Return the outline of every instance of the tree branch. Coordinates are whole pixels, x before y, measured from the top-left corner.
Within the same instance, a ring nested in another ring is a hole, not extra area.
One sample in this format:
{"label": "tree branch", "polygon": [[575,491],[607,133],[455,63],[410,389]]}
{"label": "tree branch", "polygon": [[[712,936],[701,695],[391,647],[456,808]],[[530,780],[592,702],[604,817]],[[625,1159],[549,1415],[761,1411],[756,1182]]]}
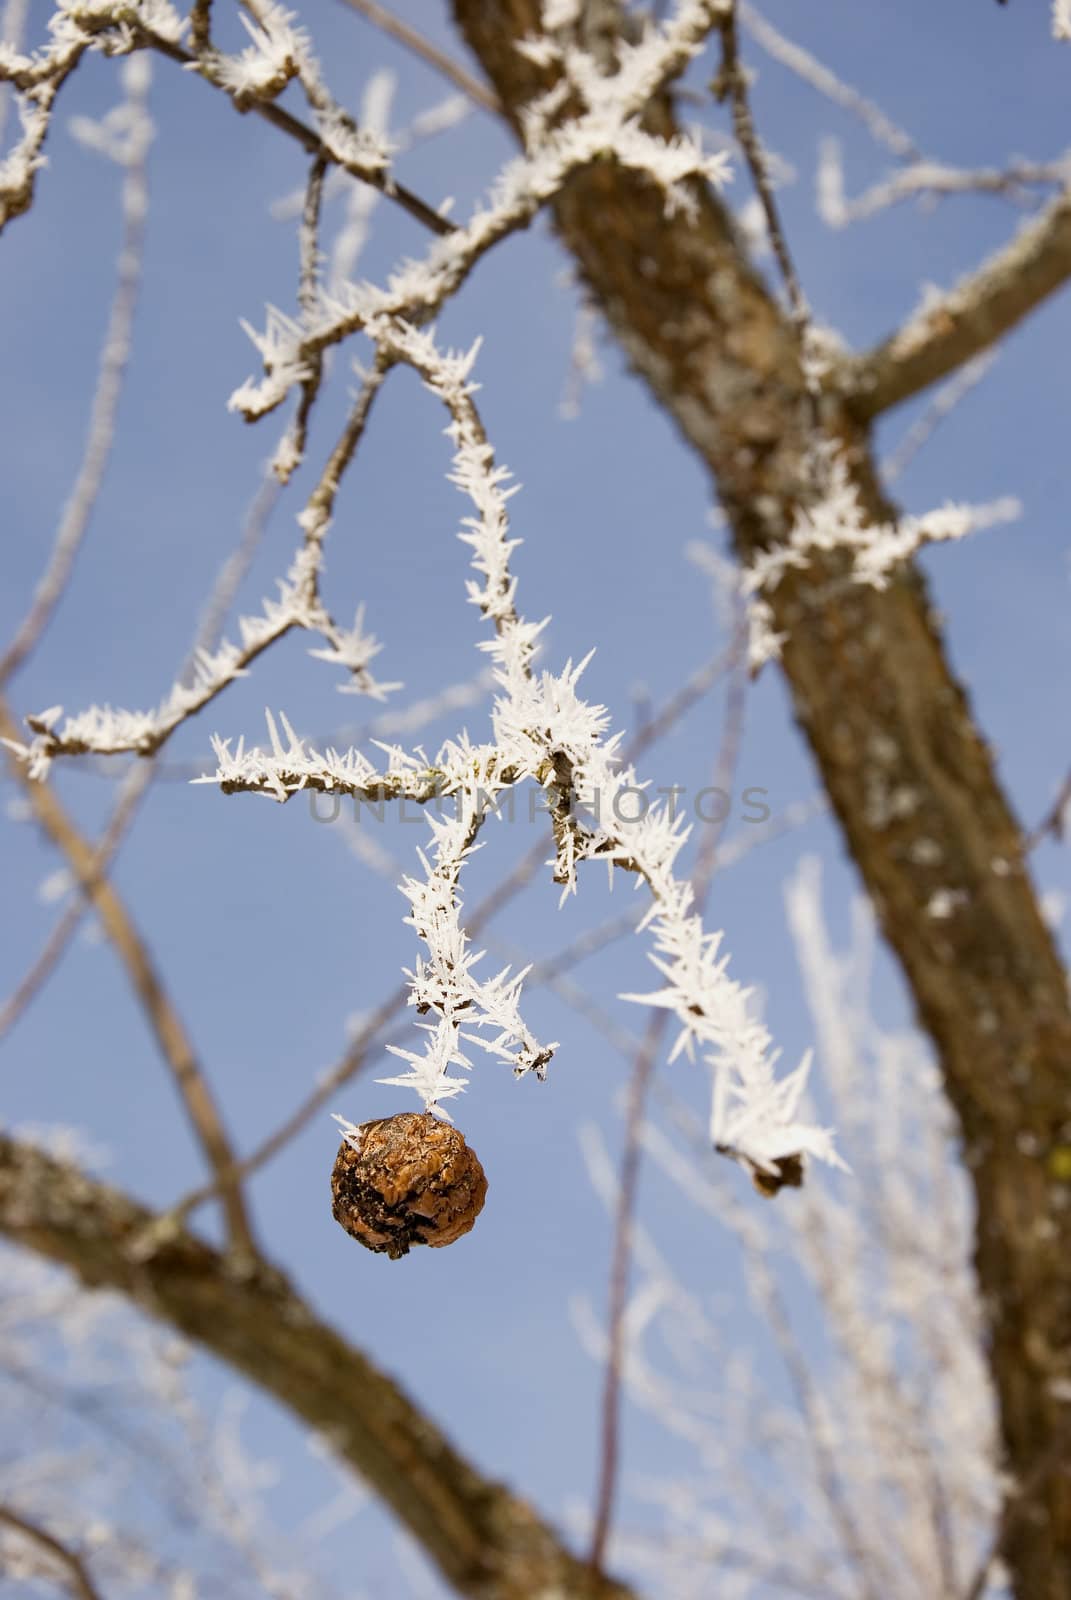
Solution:
{"label": "tree branch", "polygon": [[77,1553],[37,1523],[25,1517],[8,1506],[0,1505],[0,1525],[12,1529],[44,1553],[49,1560],[64,1572],[72,1594],[79,1600],[101,1600],[100,1592],[94,1584],[84,1561]]}
{"label": "tree branch", "polygon": [[[455,226],[414,193],[387,173],[365,169],[357,170],[331,150],[316,131],[275,101],[252,99],[243,109],[252,112],[299,143],[311,156],[342,168],[357,179],[377,189],[433,233],[443,237],[455,231]],[[211,55],[199,56],[145,28],[138,28],[147,45],[185,67],[195,69],[200,77],[217,87],[223,87],[214,81],[211,68]]]}
{"label": "tree branch", "polygon": [[148,198],[147,160],[151,131],[143,93],[128,95],[128,106],[138,111],[138,131],[123,178],[122,199],[123,228],[118,257],[117,281],[102,347],[85,443],[75,480],[62,512],[48,563],[37,585],[30,607],[0,659],[0,690],[39,643],[64,592],[95,507],[112,450],[117,413],[130,357],[134,316],[141,283]]}
{"label": "tree branch", "polygon": [[[213,1171],[221,1176],[222,1202],[232,1247],[253,1257],[257,1249],[241,1190],[234,1178],[224,1177],[237,1163],[218,1108],[181,1019],[163,983],[142,936],[115,888],[104,875],[107,859],[84,838],[62,806],[52,787],[31,781],[22,762],[9,758],[9,767],[32,806],[37,821],[64,856],[85,897],[93,904],[107,935],[123,965],[174,1080],[191,1127]],[[0,738],[14,739],[17,730],[4,699],[0,695]]]}
{"label": "tree branch", "polygon": [[[661,1057],[670,1015],[663,1009],[651,1008],[642,1040],[633,1055],[625,1111],[625,1142],[621,1162],[614,1222],[608,1301],[607,1355],[602,1396],[601,1439],[589,1560],[593,1570],[602,1570],[609,1543],[620,1469],[620,1418],[627,1351],[626,1319],[647,1100]],[[713,789],[731,792],[739,754],[746,702],[747,620],[739,616],[727,657],[730,675],[725,724],[712,775]],[[705,915],[726,817],[703,831],[692,882],[696,913]]]}
{"label": "tree branch", "polygon": [[[337,1453],[373,1487],[458,1592],[478,1600],[532,1600],[553,1595],[564,1600],[630,1600],[633,1591],[608,1579],[594,1579],[527,1504],[477,1471],[398,1387],[311,1308],[278,1272],[259,1263],[251,1273],[237,1272],[233,1263],[183,1229],[161,1230],[158,1218],[126,1195],[0,1133],[0,1234],[72,1270],[86,1286],[117,1290],[260,1387],[310,1427],[329,1436]],[[329,1224],[326,1181],[323,1218]]]}
{"label": "tree branch", "polygon": [[502,109],[492,91],[437,46],[421,32],[404,21],[375,0],[342,0],[345,4],[447,79],[477,106],[498,116]]}
{"label": "tree branch", "polygon": [[854,414],[867,422],[941,379],[994,344],[1071,278],[1071,188],[1065,188],[1039,215],[1022,227],[1012,240],[946,294],[923,307],[896,332],[870,352],[845,361],[840,379]]}

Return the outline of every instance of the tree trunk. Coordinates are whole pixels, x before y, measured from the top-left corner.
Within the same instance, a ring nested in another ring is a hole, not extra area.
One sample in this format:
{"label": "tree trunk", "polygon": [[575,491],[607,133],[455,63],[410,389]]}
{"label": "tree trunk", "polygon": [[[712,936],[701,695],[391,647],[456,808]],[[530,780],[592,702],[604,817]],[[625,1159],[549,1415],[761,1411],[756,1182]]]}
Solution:
{"label": "tree trunk", "polygon": [[[1025,869],[1023,841],[964,693],[950,669],[921,577],[910,567],[883,593],[844,580],[842,562],[820,558],[783,581],[772,597],[777,627],[789,635],[782,660],[796,710],[854,858],[935,1048],[959,1122],[977,1204],[976,1262],[1008,1467],[1013,1477],[1001,1540],[1019,1600],[1071,1600],[1071,1016],[1066,975]],[[794,330],[746,259],[731,218],[712,193],[699,194],[697,218],[666,217],[660,193],[642,177],[607,160],[576,174],[554,207],[558,232],[636,370],[710,469],[741,560],[784,538],[810,491],[806,457],[813,421]],[[539,0],[454,0],[456,18],[517,130],[517,110],[548,85],[547,75],[515,50],[518,37],[540,33]],[[823,402],[823,426],[843,450],[875,521],[889,514],[877,485],[864,423],[832,381]],[[665,134],[675,131],[668,99],[651,108],[650,125]]]}

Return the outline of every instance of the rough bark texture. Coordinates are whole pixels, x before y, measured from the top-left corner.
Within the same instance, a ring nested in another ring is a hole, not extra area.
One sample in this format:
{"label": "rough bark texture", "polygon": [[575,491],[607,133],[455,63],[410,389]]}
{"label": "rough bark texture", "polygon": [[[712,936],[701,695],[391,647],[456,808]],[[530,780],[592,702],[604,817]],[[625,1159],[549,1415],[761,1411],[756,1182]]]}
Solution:
{"label": "rough bark texture", "polygon": [[[963,691],[950,670],[921,577],[909,570],[883,594],[844,581],[836,564],[816,561],[773,595],[777,626],[789,634],[783,662],[794,705],[858,868],[910,984],[921,1023],[932,1037],[959,1122],[977,1201],[976,1256],[1008,1465],[1022,1492],[1009,1500],[1005,1546],[1018,1600],[1071,1600],[1071,1022],[1067,978],[1024,867],[1022,839]],[[659,194],[640,177],[608,161],[578,173],[555,207],[557,228],[630,360],[711,471],[741,558],[784,536],[809,489],[804,457],[810,417],[792,328],[745,258],[729,215],[712,195],[700,196],[697,221],[665,217]],[[455,17],[511,118],[548,80],[513,48],[518,36],[539,31],[538,0],[455,0]],[[824,402],[825,426],[844,447],[874,517],[884,514],[861,414],[833,393]],[[651,124],[672,131],[672,110],[666,102],[652,111]],[[899,384],[883,368],[886,391],[895,398]]]}
{"label": "rough bark texture", "polygon": [[422,1410],[299,1297],[282,1276],[271,1269],[244,1270],[184,1230],[160,1226],[156,1217],[122,1193],[0,1134],[0,1234],[73,1270],[85,1285],[116,1290],[232,1366],[307,1424],[329,1436],[333,1447],[378,1493],[459,1593],[480,1600],[630,1600],[631,1591],[589,1571],[525,1503],[501,1485],[484,1478],[457,1453]]}

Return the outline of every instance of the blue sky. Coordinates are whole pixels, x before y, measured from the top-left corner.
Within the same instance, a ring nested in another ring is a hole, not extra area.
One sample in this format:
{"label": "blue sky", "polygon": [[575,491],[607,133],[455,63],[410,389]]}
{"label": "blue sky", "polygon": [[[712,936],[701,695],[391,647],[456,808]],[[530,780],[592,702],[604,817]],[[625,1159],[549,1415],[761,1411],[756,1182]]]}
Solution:
{"label": "blue sky", "polygon": [[[227,395],[257,364],[238,319],[261,324],[265,302],[293,306],[296,235],[269,207],[303,179],[303,161],[278,134],[163,60],[153,63],[151,184],[145,283],[115,452],[73,583],[43,644],[11,689],[17,709],[153,704],[170,684],[277,435],[277,418],[250,428],[226,411]],[[545,1086],[481,1062],[456,1116],[487,1169],[491,1194],[477,1229],[458,1247],[392,1264],[359,1251],[331,1221],[327,1185],[336,1137],[326,1117],[304,1132],[250,1186],[259,1228],[317,1306],[404,1383],[484,1470],[523,1486],[552,1517],[592,1491],[598,1377],[569,1322],[570,1294],[604,1295],[609,1226],[585,1175],[577,1129],[594,1121],[616,1149],[626,1064],[588,1024],[543,990],[527,1000],[532,1030],[563,1042]],[[586,391],[576,420],[560,417],[577,305],[565,258],[543,218],[487,258],[439,322],[442,340],[461,346],[482,332],[480,407],[498,454],[524,486],[513,505],[521,604],[531,618],[551,614],[545,658],[554,667],[597,646],[585,689],[628,727],[641,689],[657,704],[722,644],[708,588],[683,555],[690,539],[713,539],[707,478],[601,332],[602,382]],[[300,800],[284,808],[160,780],[114,873],[158,956],[243,1150],[257,1144],[342,1050],[347,1019],[375,1005],[414,957],[400,895],[355,859],[342,828],[314,825]],[[951,648],[1020,816],[1037,820],[1071,760],[1062,693],[1069,666],[1066,451],[1068,300],[1060,295],[1005,343],[996,366],[896,485],[906,509],[1018,494],[1023,520],[925,558]],[[112,284],[119,226],[117,171],[70,137],[69,116],[104,112],[119,98],[115,63],[91,59],[63,92],[32,214],[6,229],[0,248],[3,541],[0,551],[0,641],[23,615],[78,461]],[[933,158],[971,166],[1056,157],[1066,145],[1071,48],[1054,45],[1038,0],[802,4],[769,0],[767,15],[883,106]],[[343,615],[360,601],[385,647],[376,667],[415,700],[480,670],[478,619],[464,600],[464,551],[453,535],[465,506],[445,479],[449,453],[436,403],[406,373],[393,377],[342,492],[328,550],[327,599]],[[797,176],[781,193],[787,232],[814,311],[860,348],[897,325],[928,284],[947,286],[1016,228],[1021,214],[1001,198],[953,198],[931,213],[904,205],[838,235],[817,220],[812,188],[819,137],[840,136],[852,194],[884,173],[886,161],[853,122],[745,43],[760,130]],[[199,1180],[199,1164],[166,1076],[108,945],[82,938],[2,1050],[4,1121],[77,1124],[112,1151],[108,1175],[160,1206]],[[833,928],[843,936],[855,877],[832,823],[814,820],[716,881],[710,920],[725,927],[735,975],[764,986],[770,1029],[794,1062],[812,1037],[783,910],[782,881],[804,851],[822,856]],[[333,672],[288,639],[167,747],[169,764],[204,760],[210,732],[260,739],[264,706],[281,707],[302,734],[366,724],[377,708],[336,694]],[[320,0],[302,9],[336,95],[355,105],[374,70],[396,73],[396,126],[443,94],[438,79],[340,5]],[[0,995],[16,983],[57,916],[38,890],[59,862],[30,825],[2,821]],[[751,690],[736,789],[763,787],[775,811],[813,794],[817,781],[773,670]],[[452,193],[462,214],[510,150],[504,134],[480,113],[404,156],[399,175],[433,203]],[[495,931],[530,960],[552,952],[614,909],[597,874],[561,912],[549,882],[530,887]],[[286,1487],[272,1505],[281,1528],[322,1491],[321,1471],[281,1412],[255,1399],[245,1424],[252,1447],[280,1461]],[[725,711],[719,691],[642,763],[656,783],[707,783]],[[325,1570],[395,1594],[386,1521],[363,1512],[356,1565],[350,1533],[321,1550]],[[252,611],[284,569],[310,473],[308,466],[281,500],[240,601]],[[643,1016],[613,997],[650,984],[635,940],[599,957],[577,975],[634,1030]],[[415,222],[381,204],[361,272],[374,279],[425,242]],[[725,1243],[698,1217],[686,1219],[683,1248],[700,1291],[725,1286]],[[409,1106],[375,1062],[336,1106],[356,1122]],[[100,776],[62,769],[54,782],[89,831],[101,826],[114,788]],[[468,904],[530,845],[530,828],[497,828],[473,868]],[[349,382],[340,362],[315,417],[311,471],[333,443]],[[660,1432],[630,1417],[625,1472],[673,1460]],[[681,1237],[680,1196],[650,1181],[645,1212],[655,1232]],[[409,0],[395,9],[461,55],[444,6]],[[410,865],[425,835],[422,824],[377,828],[375,839]],[[878,998],[890,1024],[911,1020],[899,976],[884,962]],[[1047,843],[1036,858],[1043,887],[1068,891],[1067,852]],[[892,448],[918,406],[884,421],[878,445]],[[671,1069],[696,1106],[704,1086],[683,1062]],[[208,1396],[232,1381],[206,1364],[201,1380]],[[447,718],[421,735],[429,747],[457,725]],[[31,31],[41,36],[48,8],[31,0]],[[486,706],[474,705],[463,720],[480,737]],[[688,80],[700,89],[714,68],[708,56]],[[724,128],[725,113],[705,107],[695,115]],[[736,805],[729,837],[747,830]]]}

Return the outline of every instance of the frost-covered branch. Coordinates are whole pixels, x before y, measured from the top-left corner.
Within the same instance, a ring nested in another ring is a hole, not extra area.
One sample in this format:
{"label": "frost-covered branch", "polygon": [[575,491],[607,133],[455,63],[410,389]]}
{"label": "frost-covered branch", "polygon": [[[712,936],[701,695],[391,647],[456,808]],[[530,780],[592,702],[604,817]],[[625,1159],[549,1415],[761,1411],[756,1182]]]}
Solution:
{"label": "frost-covered branch", "polygon": [[922,306],[901,328],[870,352],[846,360],[840,379],[856,413],[870,420],[942,378],[993,344],[1071,278],[1071,189],[1065,188],[1035,217],[1029,219],[1006,245],[949,291],[927,296]]}
{"label": "frost-covered branch", "polygon": [[[237,1164],[233,1175],[244,1179],[265,1165],[311,1122],[365,1066],[372,1054],[392,1041],[386,1031],[404,1009],[411,990],[405,982],[372,1011],[352,1038],[341,1058],[317,1079],[316,1086],[279,1125]],[[668,733],[725,672],[726,656],[722,654],[705,663],[628,744],[628,759],[632,759]],[[475,937],[536,875],[545,862],[546,844],[538,840],[465,919],[468,936]],[[616,920],[609,936],[601,929],[576,951],[568,950],[530,967],[526,982],[547,983],[576,1008],[580,999],[575,987],[566,983],[561,971],[611,938],[634,932],[643,915],[641,907]],[[816,810],[796,807],[760,831],[744,847],[726,848],[718,856],[719,870],[746,854],[748,849],[807,819]],[[218,1179],[185,1194],[166,1215],[183,1221],[194,1209],[220,1192]]]}
{"label": "frost-covered branch", "polygon": [[870,218],[891,207],[910,200],[933,202],[947,196],[962,194],[996,194],[1021,203],[1027,200],[1031,189],[1066,186],[1071,168],[1067,155],[1053,162],[1015,162],[1002,169],[987,168],[971,169],[953,167],[937,161],[918,159],[852,198],[845,196],[840,144],[835,139],[825,139],[820,149],[817,188],[819,214],[828,226],[838,229]]}
{"label": "frost-covered branch", "polygon": [[243,675],[260,654],[297,625],[303,612],[298,598],[300,575],[292,572],[289,582],[281,583],[279,601],[266,601],[261,617],[239,619],[240,644],[223,643],[216,651],[199,653],[190,683],[176,683],[154,711],[134,711],[95,706],[60,721],[63,713],[61,706],[25,718],[35,737],[28,745],[14,739],[4,741],[25,764],[33,780],[45,779],[53,758],[86,754],[109,755],[132,753],[145,757],[154,754],[183,722],[210,703],[236,678]]}
{"label": "frost-covered branch", "polygon": [[984,506],[951,505],[922,516],[904,516],[894,523],[875,527],[841,454],[827,445],[821,451],[822,498],[798,513],[788,540],[760,553],[742,575],[742,587],[749,600],[751,626],[750,657],[753,670],[779,655],[785,637],[775,632],[769,598],[788,570],[805,568],[816,553],[843,550],[851,556],[853,579],[876,589],[886,588],[894,571],[925,545],[961,539],[971,532],[1019,518],[1022,509],[1019,502],[1010,496]]}
{"label": "frost-covered branch", "polygon": [[52,760],[60,756],[134,754],[143,757],[154,755],[183,723],[207,706],[237,678],[244,675],[262,653],[295,628],[319,634],[327,647],[311,653],[346,668],[350,679],[343,687],[380,701],[400,685],[377,681],[368,666],[381,647],[373,636],[365,632],[360,607],[351,630],[340,627],[327,612],[319,596],[324,542],[329,528],[340,482],[363,434],[373,402],[390,364],[382,361],[373,368],[356,399],[337,443],[298,519],[303,536],[286,579],[278,582],[278,600],[266,600],[260,616],[239,618],[239,644],[224,641],[213,648],[195,648],[188,672],[174,685],[155,712],[130,711],[96,706],[61,721],[62,706],[25,718],[35,737],[28,745],[10,737],[4,741],[36,780],[45,779]]}
{"label": "frost-covered branch", "polygon": [[56,29],[52,48],[37,59],[23,57],[0,40],[0,83],[10,83],[16,91],[16,106],[21,128],[21,137],[9,154],[0,161],[0,233],[8,222],[25,212],[32,205],[36,175],[44,163],[43,147],[49,130],[55,100],[64,83],[78,64],[89,44],[76,30]]}
{"label": "frost-covered branch", "polygon": [[[187,25],[168,0],[62,0],[49,23],[51,43],[30,57],[0,43],[0,82],[10,82],[16,89],[24,136],[0,168],[0,226],[29,208],[56,95],[87,50],[122,56],[139,49],[153,49],[192,71],[228,95],[239,111],[251,111],[298,142],[310,154],[379,189],[434,233],[449,234],[453,225],[391,175],[387,148],[364,132],[327,91],[303,29],[292,27],[293,16],[275,3],[260,5],[254,22],[242,16],[251,41],[241,53],[229,57],[209,44],[207,10],[195,8],[191,18],[193,51],[182,43]],[[312,128],[276,101],[283,89],[297,77],[315,114]]]}
{"label": "frost-covered branch", "polygon": [[[628,997],[667,1010],[679,1027],[672,1054],[701,1054],[715,1080],[710,1133],[714,1142],[766,1171],[780,1158],[807,1153],[835,1161],[830,1134],[799,1120],[797,1111],[808,1071],[807,1057],[789,1077],[778,1080],[770,1035],[751,1013],[748,992],[728,976],[721,934],[708,934],[694,908],[692,888],[673,871],[689,830],[665,805],[647,806],[646,787],[620,759],[621,734],[605,739],[610,720],[604,707],[586,703],[577,692],[584,661],[557,674],[536,671],[532,662],[543,623],[531,624],[517,611],[508,526],[509,474],[496,463],[472,397],[470,375],[476,349],[461,357],[440,355],[429,333],[381,317],[368,327],[384,357],[414,366],[448,410],[455,454],[451,478],[475,508],[459,535],[473,553],[468,598],[494,626],[496,636],[481,646],[491,657],[499,690],[492,712],[493,743],[477,747],[465,738],[444,745],[433,765],[394,751],[388,772],[379,775],[357,751],[322,763],[288,729],[289,747],[273,732],[271,749],[232,756],[223,744],[214,780],[228,788],[253,788],[281,799],[309,785],[370,797],[389,796],[392,787],[426,801],[436,788],[458,802],[452,822],[432,822],[435,850],[423,883],[406,880],[412,922],[431,947],[431,958],[413,973],[413,1003],[438,1015],[423,1054],[406,1053],[411,1070],[401,1081],[416,1089],[429,1107],[460,1090],[451,1068],[470,1065],[460,1048],[464,1036],[511,1060],[518,1071],[545,1068],[550,1047],[534,1047],[518,1018],[520,978],[504,973],[474,990],[474,963],[462,927],[456,886],[482,821],[503,788],[533,780],[547,792],[557,848],[555,876],[565,895],[576,891],[578,866],[591,859],[638,874],[651,892],[651,904],[641,925],[653,931],[654,963],[665,982],[654,994]],[[500,1030],[494,1040],[460,1031],[470,1006]]]}
{"label": "frost-covered branch", "polygon": [[606,157],[645,173],[663,192],[669,213],[695,205],[686,182],[699,178],[720,186],[729,175],[725,152],[706,155],[695,142],[682,136],[666,142],[644,132],[638,120],[652,95],[700,49],[720,6],[709,0],[684,0],[662,31],[650,31],[638,45],[622,45],[617,72],[606,76],[586,53],[543,39],[534,45],[546,62],[560,62],[583,109],[558,127],[549,120],[559,104],[554,89],[528,109],[525,153],[506,164],[486,201],[465,224],[434,243],[424,261],[407,264],[390,276],[386,286],[344,284],[322,294],[319,312],[311,327],[299,328],[272,309],[264,333],[251,334],[264,363],[265,375],[260,381],[248,380],[231,395],[231,406],[252,421],[277,408],[313,357],[376,320],[428,321],[463,282],[484,254],[508,235],[527,224],[579,168]]}

